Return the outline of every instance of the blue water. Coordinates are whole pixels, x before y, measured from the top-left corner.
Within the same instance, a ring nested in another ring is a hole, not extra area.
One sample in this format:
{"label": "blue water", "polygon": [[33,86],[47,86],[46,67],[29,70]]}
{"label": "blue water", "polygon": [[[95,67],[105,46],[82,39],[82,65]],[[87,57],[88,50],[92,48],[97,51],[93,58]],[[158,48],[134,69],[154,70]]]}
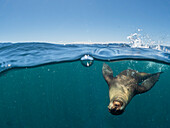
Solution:
{"label": "blue water", "polygon": [[[170,104],[169,100],[170,96],[170,65],[170,47],[166,46],[151,46],[148,48],[135,48],[128,44],[66,44],[34,43],[0,43],[0,124],[0,128],[81,128],[118,128],[124,128],[128,127],[133,128],[166,128],[170,127],[170,108]],[[115,76],[122,71],[130,68],[141,72],[154,73],[162,71],[159,81],[156,84],[151,90],[143,94],[135,96],[127,107],[125,111],[122,115],[118,116],[111,115],[108,111],[107,107],[109,102],[108,86],[102,75],[102,66],[105,61],[113,70]],[[95,58],[92,66],[88,67],[83,66],[79,59],[85,55],[89,55]]]}

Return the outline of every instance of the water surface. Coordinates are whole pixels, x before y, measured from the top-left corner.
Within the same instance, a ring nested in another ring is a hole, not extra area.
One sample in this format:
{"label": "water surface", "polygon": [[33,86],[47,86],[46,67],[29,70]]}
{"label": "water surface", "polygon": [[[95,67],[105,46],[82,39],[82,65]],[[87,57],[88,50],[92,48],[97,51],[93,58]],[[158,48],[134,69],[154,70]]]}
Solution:
{"label": "water surface", "polygon": [[[0,59],[1,68],[0,81],[0,127],[5,128],[71,128],[69,127],[78,128],[80,127],[85,128],[92,128],[96,127],[101,128],[111,128],[116,127],[123,128],[128,127],[165,128],[170,127],[169,121],[170,117],[169,112],[170,104],[169,100],[170,94],[170,83],[169,79],[170,75],[169,58],[169,52],[165,50],[134,48],[134,49],[127,45],[91,45],[93,46],[86,45],[82,46],[72,45],[64,45],[46,44],[39,44],[35,43],[27,44],[10,44],[1,44],[0,51],[1,58]],[[105,61],[113,70],[115,76],[120,73],[120,72],[129,68],[141,72],[154,73],[162,71],[159,81],[156,84],[149,92],[134,97],[122,115],[118,116],[111,115],[108,111],[107,107],[109,102],[108,86],[102,75],[102,66]],[[88,67],[83,66],[79,60],[84,54],[88,54],[95,58],[93,65]],[[121,56],[125,59],[136,57],[135,52],[139,58],[157,60],[157,62],[142,60],[144,61],[134,60],[114,61]],[[156,52],[155,56],[152,55]]]}

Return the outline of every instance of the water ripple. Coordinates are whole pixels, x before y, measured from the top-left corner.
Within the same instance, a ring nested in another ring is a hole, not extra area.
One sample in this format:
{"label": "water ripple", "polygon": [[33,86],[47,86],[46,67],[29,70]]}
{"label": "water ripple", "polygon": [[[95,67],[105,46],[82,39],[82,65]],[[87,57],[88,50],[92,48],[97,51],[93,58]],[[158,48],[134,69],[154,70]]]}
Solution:
{"label": "water ripple", "polygon": [[156,61],[168,64],[170,64],[170,47],[168,46],[161,46],[155,45],[151,46],[148,48],[135,48],[130,46],[132,45],[124,44],[115,44],[117,43],[111,44],[65,44],[67,45],[61,44],[40,43],[36,43],[32,42],[30,43],[0,43],[0,72],[10,68],[21,67],[29,67],[36,66],[48,63],[50,63],[68,61],[74,61],[79,59],[84,55],[90,55],[99,60],[110,60],[131,59],[143,59]]}

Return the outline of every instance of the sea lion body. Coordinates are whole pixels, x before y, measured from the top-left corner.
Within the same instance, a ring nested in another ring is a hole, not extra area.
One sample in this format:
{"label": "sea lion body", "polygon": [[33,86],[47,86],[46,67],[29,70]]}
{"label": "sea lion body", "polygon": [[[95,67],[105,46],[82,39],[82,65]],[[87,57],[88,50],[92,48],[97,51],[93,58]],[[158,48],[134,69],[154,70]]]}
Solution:
{"label": "sea lion body", "polygon": [[[137,70],[128,69],[123,71],[118,75],[115,77],[113,77],[113,72],[111,68],[106,64],[104,64],[102,69],[103,75],[105,79],[108,84],[109,88],[109,93],[110,103],[108,107],[110,112],[115,115],[123,114],[124,110],[131,100],[136,94],[143,93],[151,89],[157,81],[161,72],[159,73],[151,74],[135,71]],[[142,83],[140,86],[139,84],[142,82]]]}

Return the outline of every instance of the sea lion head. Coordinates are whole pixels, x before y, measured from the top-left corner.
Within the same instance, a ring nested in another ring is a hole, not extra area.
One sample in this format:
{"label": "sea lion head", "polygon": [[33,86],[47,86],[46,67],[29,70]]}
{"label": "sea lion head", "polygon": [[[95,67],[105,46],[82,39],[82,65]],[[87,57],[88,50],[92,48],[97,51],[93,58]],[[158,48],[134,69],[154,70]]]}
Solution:
{"label": "sea lion head", "polygon": [[112,115],[121,115],[124,111],[125,108],[124,105],[123,101],[117,100],[112,100],[109,105],[108,107],[109,111]]}

